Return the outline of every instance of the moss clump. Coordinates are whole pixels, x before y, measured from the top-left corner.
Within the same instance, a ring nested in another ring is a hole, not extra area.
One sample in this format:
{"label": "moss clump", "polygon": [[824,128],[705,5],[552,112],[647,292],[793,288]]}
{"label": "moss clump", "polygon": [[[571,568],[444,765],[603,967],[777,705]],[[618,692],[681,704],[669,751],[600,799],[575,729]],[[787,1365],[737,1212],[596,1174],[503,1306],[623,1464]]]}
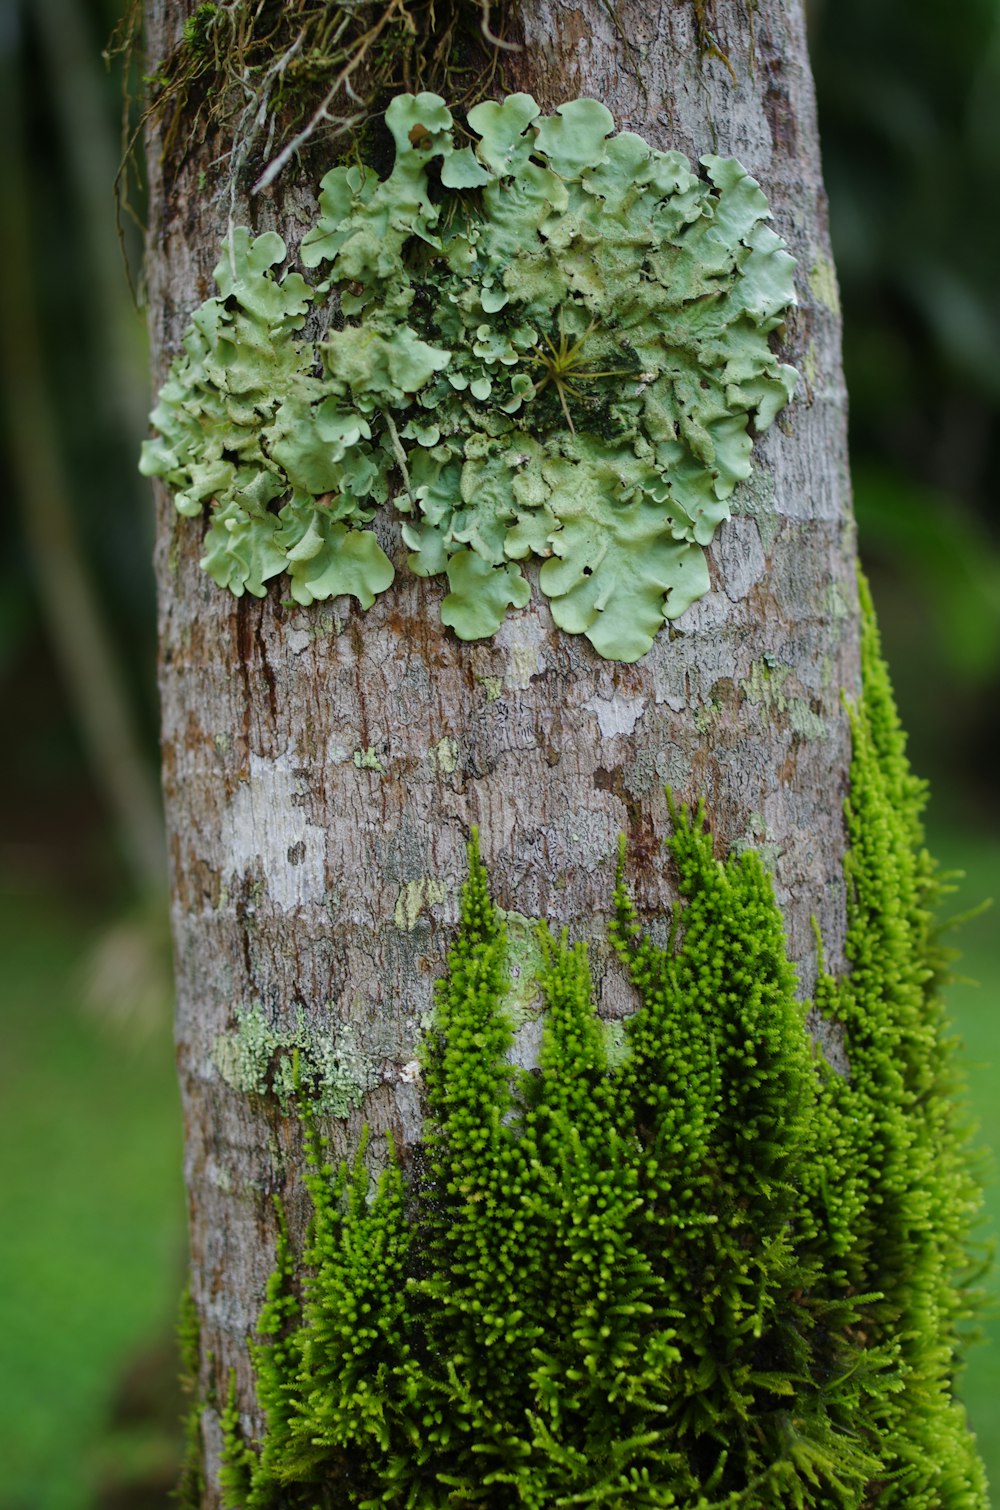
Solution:
{"label": "moss clump", "polygon": [[412,1180],[393,1159],[372,1192],[361,1148],[352,1169],[331,1170],[310,1109],[305,1114],[312,1224],[301,1256],[281,1223],[278,1258],[253,1350],[266,1433],[257,1448],[241,1439],[235,1405],[226,1415],[226,1503],[233,1507],[437,1507],[675,1506],[695,1510],[860,1509],[987,1510],[983,1473],[954,1392],[957,1328],[968,1310],[964,1249],[975,1197],[952,1107],[954,1072],[935,991],[942,961],[928,910],[938,886],[920,843],[921,788],[910,775],[872,627],[866,631],[864,699],[855,711],[848,876],[850,974],[821,980],[818,1003],[843,1025],[851,1079],[836,1076],[807,1037],[769,878],[753,852],[717,862],[701,816],[676,810],[668,843],[681,896],[665,948],[643,934],[620,871],[611,933],[639,997],[620,1064],[608,1066],[585,950],[540,928],[540,986],[547,1008],[540,1074],[522,1075],[511,1066],[506,936],[474,844],[458,928],[423,1057],[429,1132]]}

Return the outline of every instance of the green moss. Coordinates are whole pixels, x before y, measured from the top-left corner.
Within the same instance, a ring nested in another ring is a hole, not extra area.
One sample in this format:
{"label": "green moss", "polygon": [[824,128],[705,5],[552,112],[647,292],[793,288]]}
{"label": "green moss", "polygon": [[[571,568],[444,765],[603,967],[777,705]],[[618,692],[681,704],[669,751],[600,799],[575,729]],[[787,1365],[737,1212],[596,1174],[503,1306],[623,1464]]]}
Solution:
{"label": "green moss", "polygon": [[301,1255],[281,1222],[277,1266],[252,1348],[266,1433],[257,1447],[242,1441],[234,1404],[224,1420],[226,1504],[259,1507],[633,1506],[720,1510],[869,1510],[986,1510],[984,1477],[954,1389],[960,1326],[968,1312],[966,1241],[976,1197],[953,1107],[954,1067],[936,992],[943,962],[928,910],[938,888],[919,828],[923,790],[910,774],[870,619],[863,699],[855,710],[847,869],[850,971],[840,980],[821,972],[816,1005],[842,1026],[851,1077],[835,1074],[808,1037],[770,880],[753,851],[718,862],[702,815],[674,809],[668,846],[679,897],[666,946],[655,945],[642,929],[626,888],[623,845],[611,937],[636,993],[637,1009],[611,1039],[595,1013],[587,950],[538,927],[537,978],[546,1009],[539,1072],[526,1075],[511,1064],[510,946],[474,841],[459,923],[423,1053],[428,1136],[408,1176],[394,1158],[373,1191],[361,1147],[352,1168],[331,1169],[309,1105],[303,1110],[313,1217]]}
{"label": "green moss", "polygon": [[220,7],[213,3],[205,3],[198,6],[197,10],[185,21],[182,34],[182,46],[190,51],[193,56],[208,54],[211,48],[211,30],[223,19]]}
{"label": "green moss", "polygon": [[[286,268],[282,238],[235,229],[214,272],[220,293],[198,309],[152,417],[159,435],[144,446],[141,468],[171,485],[181,514],[210,514],[202,566],[223,587],[260,596],[281,572],[300,605],[349,593],[366,609],[393,581],[393,568],[370,528],[377,508],[393,497],[413,573],[448,578],[441,619],[466,641],[493,635],[510,607],[524,608],[531,592],[520,563],[537,558],[539,585],[557,624],[610,659],[633,661],[647,652],[657,632],[709,590],[705,548],[728,513],[736,484],[751,477],[751,429],[764,430],[793,395],[796,373],[778,360],[769,343],[794,300],[791,257],[771,227],[763,191],[735,159],[704,156],[696,173],[681,153],[657,151],[629,131],[614,135],[611,113],[595,100],[571,100],[547,117],[526,93],[479,104],[467,114],[472,145],[458,145],[452,114],[437,94],[397,95],[384,114],[395,145],[395,165],[385,179],[363,166],[336,167],[321,180],[317,222],[303,238],[299,257],[314,281]],[[302,339],[307,316],[320,328],[317,341]]]}

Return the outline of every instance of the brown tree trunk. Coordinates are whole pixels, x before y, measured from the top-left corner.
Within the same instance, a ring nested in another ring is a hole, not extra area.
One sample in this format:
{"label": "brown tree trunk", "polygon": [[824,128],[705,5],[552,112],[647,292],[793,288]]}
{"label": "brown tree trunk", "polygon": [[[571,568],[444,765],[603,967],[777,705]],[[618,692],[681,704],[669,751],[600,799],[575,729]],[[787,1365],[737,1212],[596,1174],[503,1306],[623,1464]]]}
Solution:
{"label": "brown tree trunk", "polygon": [[[347,1149],[363,1121],[406,1142],[420,1136],[419,1104],[409,1065],[452,927],[470,827],[477,824],[498,903],[529,917],[544,916],[591,940],[605,1015],[627,1011],[627,994],[604,942],[618,832],[628,833],[635,898],[646,917],[661,916],[672,899],[660,843],[668,829],[664,785],[685,801],[705,800],[719,853],[750,844],[769,856],[805,991],[814,971],[811,919],[819,921],[830,966],[841,965],[844,924],[842,809],[851,743],[841,695],[858,690],[856,602],[836,290],[829,254],[811,80],[800,0],[665,0],[533,0],[523,8],[524,50],[507,58],[506,86],[529,90],[546,109],[579,95],[595,96],[656,147],[736,155],[765,188],[778,230],[796,256],[799,307],[787,328],[785,355],[803,374],[796,400],[755,448],[755,475],[708,553],[714,587],[631,666],[602,661],[583,639],[562,635],[536,600],[489,641],[462,644],[438,622],[439,587],[404,573],[366,615],[350,599],[306,609],[282,605],[280,592],[237,602],[198,570],[199,533],[160,488],[158,548],[164,765],[177,963],[178,1059],[186,1115],[193,1291],[202,1322],[202,1384],[219,1390],[233,1365],[243,1407],[253,1409],[247,1345],[274,1255],[272,1191],[285,1191],[297,1143],[293,1125],[226,1082],[218,1041],[253,1002],[271,1023],[314,1022],[340,1035],[358,1093],[333,1133]],[[217,144],[170,155],[154,129],[150,143],[149,302],[157,376],[161,378],[195,306],[206,297],[230,205],[212,195],[219,182]],[[314,188],[293,162],[268,194],[236,204],[236,223],[279,229],[294,248]],[[175,41],[194,3],[147,0],[151,69]],[[211,1487],[218,1471],[219,1417],[210,1407],[202,1420]],[[706,9],[716,47],[703,47]]]}

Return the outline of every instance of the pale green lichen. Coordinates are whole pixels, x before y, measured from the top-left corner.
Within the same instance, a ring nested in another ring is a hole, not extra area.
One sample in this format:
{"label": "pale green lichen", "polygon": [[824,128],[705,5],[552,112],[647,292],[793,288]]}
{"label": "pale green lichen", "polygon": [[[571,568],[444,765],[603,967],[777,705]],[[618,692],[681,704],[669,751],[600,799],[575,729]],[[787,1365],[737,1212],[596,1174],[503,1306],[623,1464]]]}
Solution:
{"label": "pale green lichen", "polygon": [[601,1022],[604,1051],[609,1070],[617,1071],[626,1063],[629,1050],[626,1024],[618,1019]]}
{"label": "pale green lichen", "polygon": [[787,712],[788,702],[785,692],[785,687],[791,673],[791,667],[777,662],[769,655],[751,663],[748,675],[742,683],[742,689],[748,701],[767,710],[782,713]]}
{"label": "pale green lichen", "polygon": [[836,583],[830,583],[825,594],[825,609],[835,624],[841,625],[851,618],[852,609],[841,587]]}
{"label": "pale green lichen", "polygon": [[385,769],[374,747],[356,750],[353,755],[353,763],[358,769],[369,770],[379,774],[385,774]]}
{"label": "pale green lichen", "polygon": [[717,725],[722,713],[722,703],[718,698],[713,697],[697,707],[694,714],[694,722],[697,732],[703,736],[710,735]]}
{"label": "pale green lichen", "polygon": [[[200,307],[152,417],[159,434],[144,448],[142,469],[169,482],[181,513],[211,512],[202,565],[220,585],[262,596],[269,579],[285,571],[296,603],[348,593],[366,608],[392,581],[393,568],[369,527],[377,506],[393,495],[413,572],[448,577],[442,619],[464,640],[488,636],[531,595],[520,562],[540,559],[539,583],[561,628],[586,635],[603,657],[632,661],[646,652],[659,628],[709,590],[704,548],[728,514],[735,485],[751,475],[751,432],[765,429],[793,394],[795,371],[777,360],[768,343],[794,301],[792,259],[772,229],[764,193],[736,160],[705,156],[700,177],[679,152],[658,152],[631,132],[612,136],[613,117],[595,100],[573,100],[546,118],[528,94],[478,105],[467,116],[472,145],[456,147],[451,114],[437,95],[397,96],[385,114],[396,148],[395,167],[384,182],[366,167],[336,167],[321,183],[318,222],[302,241],[301,261],[323,273],[312,286],[297,272],[276,273],[287,252],[278,235],[234,231],[215,273],[220,294]],[[302,337],[310,311],[323,328],[315,342]]]}
{"label": "pale green lichen", "polygon": [[802,363],[802,374],[805,380],[807,392],[811,393],[814,391],[819,373],[819,363],[815,343],[809,340]]}
{"label": "pale green lichen", "polygon": [[776,837],[761,813],[751,812],[748,821],[746,834],[735,840],[731,848],[734,855],[751,852],[755,853],[766,871],[773,876],[783,852],[782,848],[776,841]]}
{"label": "pale green lichen", "polygon": [[513,1029],[517,1030],[539,1013],[542,1004],[538,981],[543,956],[536,921],[517,911],[498,909],[498,916],[502,919],[506,937],[508,990],[505,1006],[507,1017]]}
{"label": "pale green lichen", "polygon": [[233,1031],[217,1036],[213,1046],[213,1062],[226,1084],[245,1095],[273,1096],[286,1115],[296,1097],[307,1096],[320,1114],[343,1118],[358,1107],[373,1081],[374,1067],[359,1048],[352,1028],[348,1024],[332,1035],[328,1027],[307,1020],[301,1009],[291,1024],[275,1026],[269,1020],[259,1002],[236,1010],[237,1025]]}
{"label": "pale green lichen", "polygon": [[789,725],[793,733],[802,738],[812,740],[825,738],[828,732],[826,721],[803,698],[792,698],[788,704]]}
{"label": "pale green lichen", "polygon": [[418,918],[425,908],[441,903],[448,897],[448,886],[438,878],[419,878],[409,882],[400,889],[394,912],[394,924],[401,931],[412,932],[416,926]]}
{"label": "pale green lichen", "polygon": [[769,712],[787,717],[789,729],[798,737],[811,740],[824,738],[827,733],[827,721],[802,697],[788,695],[787,689],[792,667],[778,661],[769,654],[751,664],[749,674],[742,684],[742,690],[749,702],[762,707]]}
{"label": "pale green lichen", "polygon": [[438,767],[443,774],[449,775],[454,774],[458,766],[458,742],[450,736],[444,736],[433,748],[434,758]]}

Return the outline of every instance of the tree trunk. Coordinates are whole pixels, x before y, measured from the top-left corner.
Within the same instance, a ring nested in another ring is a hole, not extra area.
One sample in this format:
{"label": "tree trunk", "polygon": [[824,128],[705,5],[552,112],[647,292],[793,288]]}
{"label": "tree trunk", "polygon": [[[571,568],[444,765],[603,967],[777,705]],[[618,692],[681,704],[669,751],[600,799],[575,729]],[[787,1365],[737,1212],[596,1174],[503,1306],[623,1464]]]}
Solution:
{"label": "tree trunk", "polygon": [[[590,941],[603,1016],[623,1016],[630,998],[605,941],[618,834],[628,834],[630,876],[642,919],[662,918],[673,900],[661,848],[668,826],[664,787],[686,802],[705,801],[719,855],[750,845],[768,856],[804,993],[816,974],[812,919],[819,923],[830,968],[843,966],[845,908],[842,869],[850,731],[841,698],[858,693],[857,616],[836,289],[831,265],[803,16],[798,0],[716,0],[708,46],[703,5],[632,0],[538,0],[523,9],[523,51],[507,56],[505,86],[530,91],[546,110],[577,96],[593,96],[657,148],[736,155],[765,188],[777,228],[796,257],[799,306],[787,327],[783,355],[803,374],[795,401],[755,447],[755,474],[708,552],[713,588],[631,666],[601,660],[583,639],[561,634],[536,598],[491,640],[464,644],[439,624],[440,587],[405,574],[365,615],[349,599],[302,609],[268,597],[235,601],[198,570],[199,534],[159,488],[158,565],[164,765],[177,965],[178,1059],[186,1119],[193,1295],[201,1319],[203,1384],[221,1398],[232,1366],[242,1406],[253,1411],[247,1346],[274,1258],[273,1192],[287,1195],[299,1145],[295,1125],[231,1084],[237,1009],[276,1033],[324,1028],[341,1036],[346,1114],[333,1122],[336,1154],[353,1146],[363,1123],[405,1145],[420,1137],[420,1107],[410,1064],[448,944],[471,826],[476,824],[498,904],[526,917],[544,917]],[[206,295],[231,206],[218,196],[218,143],[181,151],[154,127],[150,140],[149,290],[155,361],[161,378],[194,308]],[[280,231],[293,249],[315,189],[293,162],[265,195],[235,201],[235,222]],[[147,0],[151,70],[178,37],[194,5]],[[219,1415],[209,1406],[203,1418],[211,1506],[218,1503]]]}

